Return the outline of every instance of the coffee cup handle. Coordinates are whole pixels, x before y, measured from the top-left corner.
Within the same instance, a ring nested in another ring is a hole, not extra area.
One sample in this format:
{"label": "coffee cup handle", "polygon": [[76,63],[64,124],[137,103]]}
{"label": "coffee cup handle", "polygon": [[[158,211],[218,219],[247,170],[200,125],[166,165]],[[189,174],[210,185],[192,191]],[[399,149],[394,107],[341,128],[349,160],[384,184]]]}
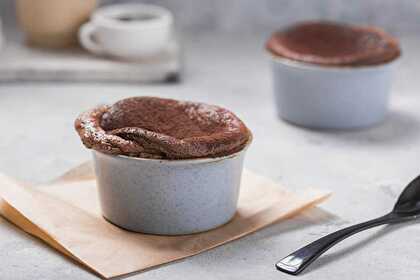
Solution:
{"label": "coffee cup handle", "polygon": [[87,50],[95,54],[96,54],[100,55],[105,53],[102,47],[94,40],[93,36],[95,32],[95,26],[91,23],[85,23],[80,27],[78,35],[79,35],[79,40],[82,46]]}

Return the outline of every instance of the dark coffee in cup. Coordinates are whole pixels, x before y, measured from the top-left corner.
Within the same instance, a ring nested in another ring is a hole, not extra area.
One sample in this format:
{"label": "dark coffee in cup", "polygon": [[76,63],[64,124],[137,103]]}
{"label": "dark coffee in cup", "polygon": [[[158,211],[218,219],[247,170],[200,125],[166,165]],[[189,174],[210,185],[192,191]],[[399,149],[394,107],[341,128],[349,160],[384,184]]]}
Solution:
{"label": "dark coffee in cup", "polygon": [[156,19],[156,17],[155,15],[147,14],[123,14],[125,15],[120,15],[114,18],[117,20],[124,22],[142,22],[151,20]]}

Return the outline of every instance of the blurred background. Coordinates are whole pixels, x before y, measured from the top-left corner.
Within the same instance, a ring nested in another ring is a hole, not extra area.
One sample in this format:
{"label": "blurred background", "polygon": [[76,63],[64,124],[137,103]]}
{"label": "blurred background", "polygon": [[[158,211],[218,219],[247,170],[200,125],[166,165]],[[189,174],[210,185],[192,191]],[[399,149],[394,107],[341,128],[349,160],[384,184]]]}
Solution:
{"label": "blurred background", "polygon": [[[173,14],[179,49],[162,59],[160,63],[120,63],[106,57],[98,57],[80,48],[65,50],[31,48],[23,43],[24,36],[16,21],[16,1],[37,4],[58,0],[1,0],[0,15],[4,24],[5,42],[0,54],[0,124],[5,132],[0,139],[0,169],[12,176],[33,181],[47,181],[82,161],[90,158],[89,152],[83,148],[73,128],[73,121],[80,112],[100,103],[111,103],[128,96],[149,95],[206,102],[220,105],[229,108],[242,118],[253,131],[256,138],[254,148],[250,149],[248,164],[250,168],[276,179],[280,178],[290,185],[314,185],[337,181],[359,174],[360,182],[365,182],[366,177],[387,175],[400,177],[402,172],[411,174],[407,168],[396,169],[386,163],[388,158],[393,157],[406,161],[411,155],[398,152],[416,144],[420,116],[417,116],[418,67],[418,47],[420,43],[420,0],[357,0],[353,1],[337,0],[229,0],[196,0],[98,1],[99,6],[129,2],[155,4],[169,9]],[[275,111],[269,60],[264,48],[265,41],[274,30],[297,21],[322,19],[379,26],[401,39],[403,53],[396,74],[389,118],[381,125],[365,131],[327,133],[298,129],[278,120]],[[367,165],[363,168],[349,172],[349,162],[357,166],[361,157]],[[331,162],[336,164],[335,174],[324,174],[331,167]],[[369,158],[372,149],[385,152]],[[49,16],[36,18],[35,23],[47,21]],[[297,175],[304,167],[308,176]],[[178,79],[180,83],[159,83]],[[316,159],[315,167],[308,158]],[[44,126],[49,128],[47,133],[42,133]],[[384,168],[379,173],[378,164]]]}
{"label": "blurred background", "polygon": [[[356,0],[352,1],[340,0],[314,0],[310,1],[298,0],[263,0],[259,1],[247,0],[236,0],[226,1],[220,0],[208,1],[186,0],[177,1],[165,0],[130,1],[116,0],[102,0],[99,4],[104,5],[113,3],[134,2],[150,3],[160,5],[168,8],[174,13],[178,28],[186,32],[200,32],[204,31],[219,32],[227,32],[240,31],[249,32],[262,30],[267,33],[281,25],[301,20],[318,18],[348,22],[378,25],[395,34],[402,35],[420,32],[420,2],[415,0],[403,0],[399,1],[391,0]],[[2,0],[0,4],[0,14],[8,25],[13,25],[15,21],[14,12],[14,0]]]}
{"label": "blurred background", "polygon": [[[157,82],[179,80],[180,74],[189,73],[185,77],[193,75],[197,70],[192,71],[189,65],[201,64],[194,61],[204,45],[209,48],[224,46],[225,55],[239,47],[243,49],[234,55],[240,57],[248,52],[253,56],[258,55],[263,59],[263,50],[265,41],[274,30],[299,21],[318,19],[377,26],[400,38],[403,44],[420,34],[420,2],[415,0],[394,1],[390,0],[351,1],[337,0],[315,0],[311,1],[295,0],[265,0],[261,1],[243,0],[221,1],[223,0],[205,1],[184,0],[180,1],[158,0],[130,0],[88,0],[86,5],[106,6],[111,4],[130,3],[142,3],[158,5],[169,9],[174,15],[174,28],[177,40],[175,49],[168,50],[169,55],[150,67],[143,67],[139,64],[135,67],[118,67],[117,63],[87,55],[89,52],[73,51],[70,56],[62,52],[32,50],[23,46],[24,36],[16,17],[16,3],[23,3],[20,10],[26,20],[26,29],[44,25],[50,21],[51,26],[57,25],[56,20],[60,21],[60,16],[48,14],[42,15],[32,5],[48,6],[50,0],[29,1],[25,0],[2,0],[0,4],[0,16],[3,22],[7,52],[0,53],[0,81],[70,81]],[[79,4],[69,5],[63,4],[63,18],[71,17]],[[215,61],[219,60],[224,54],[216,51]],[[79,11],[87,16],[94,11]],[[51,8],[52,13],[61,13],[58,9]],[[404,51],[410,51],[410,45]],[[74,1],[74,3],[81,3],[84,1]],[[66,1],[51,1],[57,3]],[[62,23],[64,28],[66,23]]]}

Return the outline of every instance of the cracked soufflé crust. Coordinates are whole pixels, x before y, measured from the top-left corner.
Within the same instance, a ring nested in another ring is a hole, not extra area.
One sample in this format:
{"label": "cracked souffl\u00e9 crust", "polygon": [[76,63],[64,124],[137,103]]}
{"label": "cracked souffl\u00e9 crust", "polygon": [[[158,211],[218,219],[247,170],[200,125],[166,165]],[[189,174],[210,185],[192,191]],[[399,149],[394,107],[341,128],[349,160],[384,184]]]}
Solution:
{"label": "cracked souffl\u00e9 crust", "polygon": [[102,105],[79,115],[75,122],[75,127],[83,143],[87,148],[110,154],[145,158],[162,159],[188,159],[225,156],[239,151],[245,147],[252,137],[250,131],[240,119],[231,112],[221,107],[206,104],[153,97],[132,97],[120,101],[112,105]]}

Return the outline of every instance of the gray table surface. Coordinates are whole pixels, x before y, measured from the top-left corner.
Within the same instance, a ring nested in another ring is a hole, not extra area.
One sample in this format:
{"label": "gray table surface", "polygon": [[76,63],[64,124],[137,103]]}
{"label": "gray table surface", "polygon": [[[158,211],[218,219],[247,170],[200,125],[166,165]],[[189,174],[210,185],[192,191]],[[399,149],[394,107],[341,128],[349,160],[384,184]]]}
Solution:
{"label": "gray table surface", "polygon": [[[263,37],[258,36],[191,36],[185,41],[186,65],[185,81],[176,85],[153,85],[38,83],[0,84],[0,172],[30,182],[42,183],[51,179],[90,157],[89,152],[83,148],[73,128],[73,120],[78,113],[98,103],[109,103],[132,95],[152,95],[194,100],[220,104],[236,112],[254,132],[255,140],[248,154],[246,165],[249,169],[270,177],[294,190],[310,186],[334,190],[334,196],[319,209],[307,213],[283,223],[277,224],[234,242],[190,258],[141,273],[130,275],[131,279],[295,279],[274,270],[274,262],[297,248],[338,228],[381,215],[391,208],[400,191],[408,181],[420,173],[420,99],[418,95],[420,84],[417,46],[420,42],[412,38],[403,39],[404,55],[397,74],[389,117],[383,124],[367,130],[346,132],[314,131],[299,128],[276,119],[268,63],[262,48]],[[407,225],[377,228],[358,235],[333,248],[299,279],[360,279],[361,275],[366,275],[368,279],[420,279],[420,224],[412,223]],[[0,279],[97,279],[93,275],[34,238],[24,233],[4,220],[0,220]]]}

